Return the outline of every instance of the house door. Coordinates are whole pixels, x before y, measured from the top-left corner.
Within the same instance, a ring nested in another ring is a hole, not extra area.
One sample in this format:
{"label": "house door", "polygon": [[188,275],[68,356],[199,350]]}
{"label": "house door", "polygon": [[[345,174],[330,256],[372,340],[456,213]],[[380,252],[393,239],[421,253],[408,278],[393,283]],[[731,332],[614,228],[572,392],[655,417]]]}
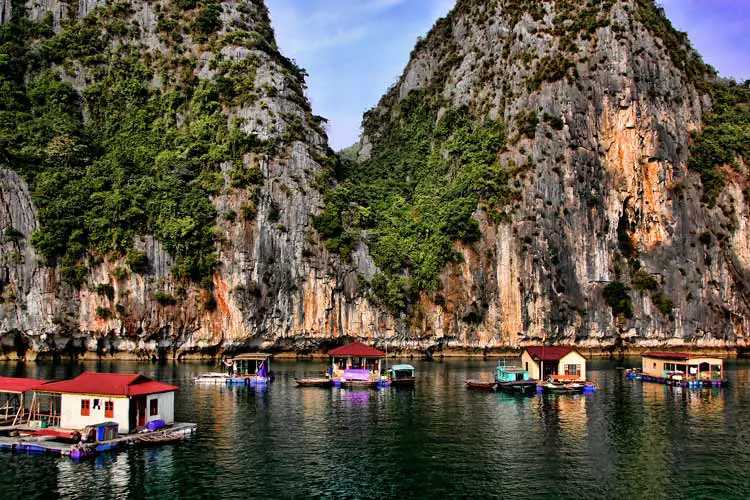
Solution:
{"label": "house door", "polygon": [[550,375],[554,375],[558,373],[558,362],[552,361],[543,362],[543,379],[547,379]]}
{"label": "house door", "polygon": [[136,417],[136,423],[137,427],[144,427],[146,424],[146,400],[145,396],[141,397],[134,398],[135,411]]}

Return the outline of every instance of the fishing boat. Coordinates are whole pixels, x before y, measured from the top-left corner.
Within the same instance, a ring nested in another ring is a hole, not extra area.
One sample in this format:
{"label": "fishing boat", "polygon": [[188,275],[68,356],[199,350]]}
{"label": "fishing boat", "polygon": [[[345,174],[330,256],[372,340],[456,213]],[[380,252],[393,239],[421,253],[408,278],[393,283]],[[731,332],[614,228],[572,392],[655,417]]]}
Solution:
{"label": "fishing boat", "polygon": [[332,380],[327,377],[303,377],[301,378],[295,378],[296,384],[300,387],[322,387],[324,388],[332,386]]}
{"label": "fishing boat", "polygon": [[497,381],[477,380],[465,380],[465,386],[469,389],[473,390],[486,391],[496,391],[498,386]]}
{"label": "fishing boat", "polygon": [[224,384],[229,377],[227,374],[218,372],[211,372],[202,374],[194,379],[194,382],[198,384]]}
{"label": "fishing boat", "polygon": [[412,365],[404,364],[396,364],[388,371],[389,381],[392,386],[413,387],[416,381],[416,370]]}
{"label": "fishing boat", "polygon": [[507,366],[499,364],[496,368],[496,375],[495,377],[498,389],[505,392],[512,393],[532,394],[536,391],[537,381],[530,378],[528,371],[516,366]]}

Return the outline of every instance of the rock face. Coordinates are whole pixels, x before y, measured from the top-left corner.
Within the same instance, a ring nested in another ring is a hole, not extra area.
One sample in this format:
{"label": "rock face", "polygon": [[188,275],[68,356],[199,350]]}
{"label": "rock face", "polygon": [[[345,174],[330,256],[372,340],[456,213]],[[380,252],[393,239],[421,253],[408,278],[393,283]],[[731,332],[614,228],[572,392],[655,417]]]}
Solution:
{"label": "rock face", "polygon": [[[598,24],[574,37],[577,48],[563,74],[531,84],[545,70],[540,66],[563,56],[562,39],[555,26],[583,32],[561,16],[568,2],[547,2],[531,9],[519,9],[519,1],[461,2],[415,50],[402,78],[375,110],[382,125],[369,128],[356,151],[363,159],[379,146],[377,138],[400,114],[399,103],[416,89],[435,88],[452,107],[466,106],[508,123],[516,138],[502,157],[519,165],[530,162],[520,181],[521,199],[507,222],[491,222],[477,209],[482,238],[470,245],[455,243],[463,261],[449,265],[440,276],[440,301],[434,293],[422,293],[419,302],[395,317],[373,303],[362,290],[362,280],[370,280],[378,271],[365,243],[359,243],[348,263],[326,250],[311,223],[324,204],[317,179],[326,161],[327,141],[303,94],[303,84],[275,51],[236,43],[233,32],[262,32],[269,21],[264,6],[258,0],[221,3],[220,23],[210,46],[182,32],[183,54],[197,62],[186,73],[199,80],[217,79],[217,63],[253,57],[259,61],[252,86],[265,92],[262,99],[224,103],[226,121],[263,140],[286,138],[277,154],[243,154],[242,164],[259,168],[263,179],[255,195],[257,212],[248,218],[218,217],[215,229],[218,264],[208,288],[173,277],[174,258],[155,237],[143,234],[132,243],[147,256],[148,272],[121,274],[128,265],[122,255],[95,256],[80,287],[66,284],[57,267],[46,267],[30,242],[39,225],[34,198],[13,164],[0,164],[0,229],[3,235],[0,274],[0,333],[5,354],[192,355],[213,355],[226,349],[313,349],[344,334],[373,341],[387,337],[404,348],[513,346],[539,340],[605,347],[617,344],[729,346],[743,345],[748,327],[748,205],[741,183],[731,183],[711,210],[700,203],[700,179],[686,169],[691,132],[699,130],[712,101],[671,60],[668,46],[637,15],[642,0],[604,1]],[[161,17],[170,3],[129,0],[124,25],[133,26],[113,42],[135,44],[149,61],[169,52]],[[646,292],[631,288],[632,318],[614,316],[602,293],[609,282],[631,282],[636,271],[621,254],[624,240],[630,241],[641,270],[656,280]],[[51,16],[55,32],[65,32],[63,20],[117,8],[117,3],[82,0],[76,5],[47,0],[26,5],[26,16],[35,21]],[[221,164],[224,186],[210,199],[219,214],[242,213],[249,190],[231,185],[230,164]],[[84,64],[73,58],[54,68],[76,91],[83,93],[92,80]],[[518,114],[529,109],[561,121],[540,121],[529,135],[515,131]],[[10,0],[0,0],[0,24],[12,19]],[[674,305],[657,310],[654,290]],[[723,236],[707,243],[703,233]],[[157,292],[177,299],[157,301]],[[212,293],[215,307],[203,306]]]}
{"label": "rock face", "polygon": [[[494,224],[478,211],[483,233],[478,244],[458,246],[464,262],[450,265],[441,276],[440,305],[435,304],[434,294],[423,294],[419,306],[423,312],[412,328],[451,338],[464,345],[514,345],[528,341],[575,343],[584,346],[655,345],[744,346],[748,332],[748,202],[741,177],[736,175],[712,209],[701,203],[700,179],[687,168],[691,134],[699,130],[712,101],[691,71],[703,64],[649,1],[612,1],[593,8],[559,0],[527,6],[515,1],[459,1],[454,11],[418,44],[402,77],[372,112],[359,148],[361,159],[366,161],[395,124],[409,116],[400,106],[412,91],[425,90],[444,99],[444,109],[466,106],[480,117],[499,118],[510,126],[512,140],[502,158],[506,164],[527,165],[518,179],[522,197],[507,223]],[[622,282],[633,313],[614,315],[603,295],[606,285]],[[482,319],[478,324],[461,320],[471,304]],[[521,130],[527,111],[534,116],[531,130]]]}
{"label": "rock face", "polygon": [[[215,80],[217,61],[237,62],[252,57],[258,61],[251,87],[265,91],[265,98],[226,104],[224,111],[227,122],[262,140],[281,143],[277,154],[246,153],[242,158],[245,167],[258,167],[263,180],[252,196],[247,189],[231,187],[231,165],[221,165],[225,186],[210,199],[219,214],[241,214],[249,197],[255,198],[255,212],[247,218],[216,218],[218,265],[209,288],[215,302],[212,308],[205,307],[208,289],[171,276],[174,260],[159,241],[147,234],[136,238],[133,246],[144,253],[149,264],[147,272],[120,272],[128,267],[124,256],[110,255],[95,259],[80,287],[66,284],[57,267],[46,267],[30,242],[39,225],[37,209],[24,179],[14,172],[14,164],[0,165],[0,233],[2,238],[0,325],[5,355],[79,355],[87,353],[123,356],[151,356],[214,355],[221,350],[293,347],[305,349],[308,338],[334,338],[347,333],[369,337],[382,314],[357,297],[357,275],[337,264],[337,256],[329,256],[316,242],[310,219],[318,211],[322,200],[314,184],[321,160],[330,151],[318,120],[312,116],[302,89],[304,84],[290,68],[290,63],[275,51],[273,39],[261,48],[235,43],[226,35],[232,32],[257,33],[267,30],[268,18],[263,2],[226,2],[221,5],[221,25],[211,40],[221,40],[218,49],[184,36],[181,49],[198,62],[191,74],[201,80]],[[160,15],[149,2],[129,1],[125,21],[136,27],[134,37],[127,35],[111,42],[137,46],[146,59],[171,50],[157,26]],[[54,31],[66,34],[60,22],[72,15],[68,4],[54,1],[26,5],[26,13],[32,21],[46,18],[51,13]],[[81,94],[92,81],[91,73],[75,59],[55,70]],[[80,1],[76,14],[104,23],[110,15],[105,2]],[[10,2],[2,4],[3,22],[9,22]],[[167,294],[169,300],[155,300],[157,293]],[[290,137],[290,126],[297,127],[296,135]]]}

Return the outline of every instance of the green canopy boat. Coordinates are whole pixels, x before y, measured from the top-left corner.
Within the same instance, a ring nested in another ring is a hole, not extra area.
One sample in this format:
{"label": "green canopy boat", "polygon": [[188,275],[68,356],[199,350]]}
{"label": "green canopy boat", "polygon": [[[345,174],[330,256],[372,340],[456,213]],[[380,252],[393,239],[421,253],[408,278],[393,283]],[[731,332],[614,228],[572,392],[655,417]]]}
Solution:
{"label": "green canopy boat", "polygon": [[404,364],[397,364],[390,368],[388,372],[391,386],[414,386],[416,381],[416,370],[412,365]]}

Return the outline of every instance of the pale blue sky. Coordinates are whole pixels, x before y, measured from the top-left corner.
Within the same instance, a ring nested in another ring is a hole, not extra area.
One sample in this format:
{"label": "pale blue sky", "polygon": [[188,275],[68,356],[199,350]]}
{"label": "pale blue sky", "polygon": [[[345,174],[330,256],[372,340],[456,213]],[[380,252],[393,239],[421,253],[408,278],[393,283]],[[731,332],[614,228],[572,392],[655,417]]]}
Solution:
{"label": "pale blue sky", "polygon": [[[308,71],[308,93],[314,112],[329,119],[328,133],[332,148],[339,149],[349,146],[358,139],[362,113],[373,106],[389,87],[397,80],[407,61],[418,36],[425,35],[436,19],[446,14],[455,0],[267,0],[278,42],[283,52]],[[688,32],[694,45],[703,54],[705,61],[717,68],[721,74],[742,80],[750,79],[750,29],[750,0],[661,0],[676,27]]]}

